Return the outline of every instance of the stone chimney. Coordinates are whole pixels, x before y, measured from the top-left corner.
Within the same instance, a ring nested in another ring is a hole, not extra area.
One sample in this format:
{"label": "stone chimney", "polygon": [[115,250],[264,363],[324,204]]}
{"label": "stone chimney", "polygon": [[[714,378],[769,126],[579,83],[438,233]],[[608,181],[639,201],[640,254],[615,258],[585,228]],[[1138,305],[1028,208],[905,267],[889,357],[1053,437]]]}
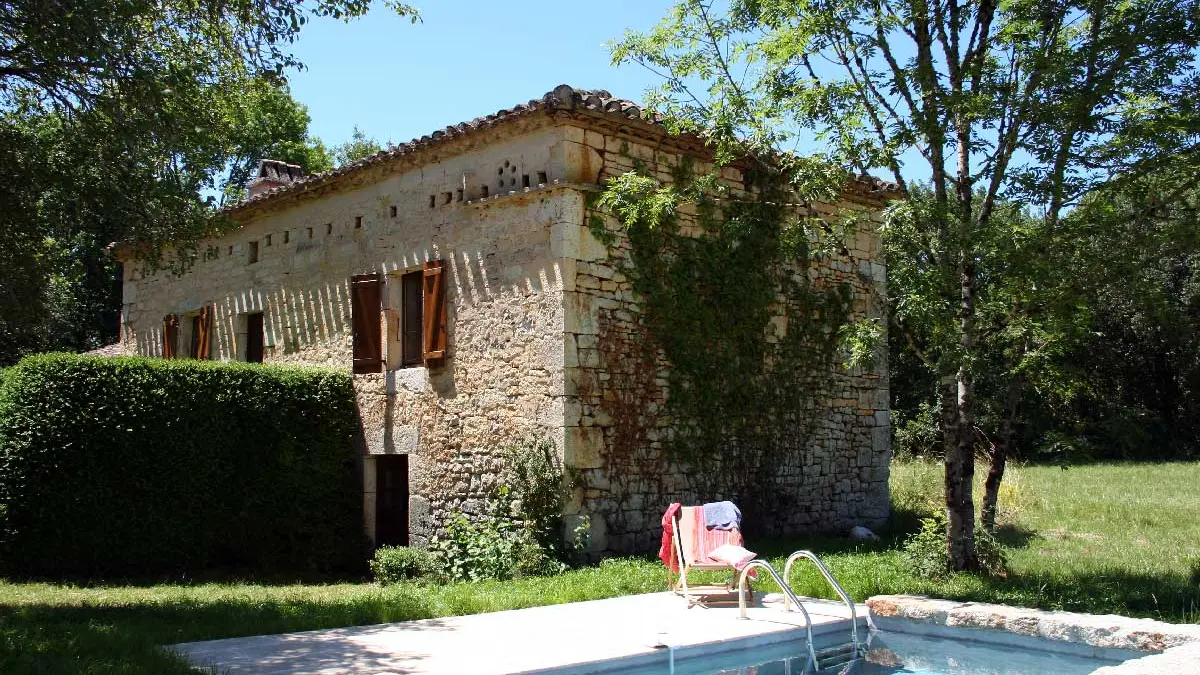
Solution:
{"label": "stone chimney", "polygon": [[247,183],[247,198],[252,198],[276,188],[289,185],[299,180],[305,176],[304,172],[299,165],[291,165],[278,160],[264,159],[259,161],[258,168],[254,175]]}

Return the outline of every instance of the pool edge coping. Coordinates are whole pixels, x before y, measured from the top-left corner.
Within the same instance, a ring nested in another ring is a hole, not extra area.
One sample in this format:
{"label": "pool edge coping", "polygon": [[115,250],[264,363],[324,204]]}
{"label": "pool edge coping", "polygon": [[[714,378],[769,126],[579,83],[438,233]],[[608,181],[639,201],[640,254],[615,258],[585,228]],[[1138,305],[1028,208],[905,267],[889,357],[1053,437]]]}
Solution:
{"label": "pool edge coping", "polygon": [[1198,675],[1200,668],[1190,670],[1176,669],[1175,665],[1186,666],[1194,657],[1200,657],[1200,624],[1172,624],[1154,620],[1112,615],[1098,615],[1026,608],[987,603],[953,601],[918,595],[881,595],[868,598],[866,604],[872,617],[903,619],[913,623],[981,631],[981,637],[992,631],[1090,647],[1101,650],[1120,650],[1138,652],[1146,655],[1093,671],[1092,675],[1141,675],[1146,672],[1167,675]]}

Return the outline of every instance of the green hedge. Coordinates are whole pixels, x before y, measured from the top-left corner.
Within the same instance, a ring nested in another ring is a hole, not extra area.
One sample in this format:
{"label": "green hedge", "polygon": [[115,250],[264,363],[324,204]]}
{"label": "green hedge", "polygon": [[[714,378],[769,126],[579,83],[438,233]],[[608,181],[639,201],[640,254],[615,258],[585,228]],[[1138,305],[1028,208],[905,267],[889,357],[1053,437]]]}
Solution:
{"label": "green hedge", "polygon": [[52,353],[28,358],[8,370],[0,391],[0,563],[7,574],[43,577],[138,577],[203,573],[214,570],[278,574],[335,573],[364,570],[367,550],[362,531],[361,490],[355,469],[354,437],[358,428],[351,377],[345,373],[317,369],[134,358],[104,358]]}

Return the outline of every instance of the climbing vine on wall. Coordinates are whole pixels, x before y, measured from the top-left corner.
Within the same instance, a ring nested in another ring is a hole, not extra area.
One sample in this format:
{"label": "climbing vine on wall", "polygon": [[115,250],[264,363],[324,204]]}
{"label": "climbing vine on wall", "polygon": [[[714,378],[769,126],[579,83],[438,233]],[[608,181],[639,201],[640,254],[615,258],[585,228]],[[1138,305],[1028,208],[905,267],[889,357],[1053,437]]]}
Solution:
{"label": "climbing vine on wall", "polygon": [[[626,491],[660,491],[663,484],[647,485],[677,466],[684,469],[697,496],[736,499],[748,511],[787,507],[787,493],[774,489],[779,478],[800,473],[820,402],[835,366],[839,330],[848,320],[853,299],[851,287],[811,273],[813,263],[838,241],[804,201],[805,197],[837,201],[833,180],[811,182],[811,193],[797,192],[786,171],[755,171],[742,186],[732,186],[716,173],[697,174],[691,161],[676,165],[671,183],[659,183],[644,167],[610,180],[606,191],[593,202],[592,232],[612,248],[640,308],[630,328],[601,316],[601,357],[610,380],[605,404],[614,420],[613,436],[607,445],[606,469],[618,493],[623,478],[642,482]],[[616,218],[622,226],[624,238],[606,228],[605,214]]]}

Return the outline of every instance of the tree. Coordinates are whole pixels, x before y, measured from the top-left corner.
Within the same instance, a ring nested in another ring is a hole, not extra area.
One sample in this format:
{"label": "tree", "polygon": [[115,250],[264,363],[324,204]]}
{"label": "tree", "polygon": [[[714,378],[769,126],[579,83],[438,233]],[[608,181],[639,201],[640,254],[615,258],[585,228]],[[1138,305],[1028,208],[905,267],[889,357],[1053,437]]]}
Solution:
{"label": "tree", "polygon": [[343,166],[376,154],[382,151],[385,147],[377,139],[370,137],[356,125],[349,140],[335,146],[332,151],[333,160],[338,167]]}
{"label": "tree", "polygon": [[897,299],[892,308],[893,326],[903,334],[915,323],[935,320],[951,329],[933,333],[925,355],[937,374],[944,455],[948,558],[953,569],[974,569],[974,449],[977,437],[976,380],[980,361],[994,351],[994,335],[981,329],[979,261],[999,225],[997,215],[1005,199],[1027,206],[1037,229],[1051,234],[1085,194],[1118,181],[1135,181],[1170,162],[1194,175],[1197,154],[1195,101],[1200,27],[1194,19],[1196,3],[1153,0],[996,3],[983,0],[731,0],[725,13],[716,12],[712,0],[684,0],[650,33],[628,35],[613,48],[615,61],[641,63],[664,76],[647,103],[668,115],[678,129],[697,131],[732,152],[768,153],[790,150],[804,143],[821,143],[823,159],[863,172],[884,169],[906,190],[913,170],[901,164],[910,157],[927,170],[931,196],[918,215],[888,235],[906,238],[905,246],[932,279],[922,294]]}
{"label": "tree", "polygon": [[306,173],[318,173],[334,168],[334,155],[319,138],[309,136],[310,117],[306,107],[293,99],[286,85],[276,85],[262,78],[249,82],[243,93],[232,101],[226,114],[229,148],[227,152],[228,171],[223,180],[222,199],[224,203],[236,202],[244,196],[246,184],[261,159],[270,158],[301,166]]}
{"label": "tree", "polygon": [[[114,264],[100,256],[104,246],[113,241],[137,242],[142,264],[187,266],[194,255],[194,242],[228,224],[215,210],[217,195],[246,168],[250,151],[269,150],[294,161],[323,162],[319,146],[306,137],[307,114],[287,95],[283,73],[301,64],[286,50],[310,16],[329,16],[348,19],[360,16],[371,6],[370,0],[320,0],[316,2],[161,2],[102,0],[70,5],[19,0],[0,9],[0,156],[5,181],[0,190],[0,256],[6,264],[0,272],[0,362],[9,362],[30,351],[56,346],[93,347],[97,335],[90,328],[75,336],[47,335],[50,306],[96,307],[97,302],[113,311],[113,290],[99,291],[114,274]],[[410,6],[386,1],[395,12],[417,18]],[[93,281],[93,289],[80,295],[63,291]],[[71,325],[77,318],[64,317],[59,323]]]}

